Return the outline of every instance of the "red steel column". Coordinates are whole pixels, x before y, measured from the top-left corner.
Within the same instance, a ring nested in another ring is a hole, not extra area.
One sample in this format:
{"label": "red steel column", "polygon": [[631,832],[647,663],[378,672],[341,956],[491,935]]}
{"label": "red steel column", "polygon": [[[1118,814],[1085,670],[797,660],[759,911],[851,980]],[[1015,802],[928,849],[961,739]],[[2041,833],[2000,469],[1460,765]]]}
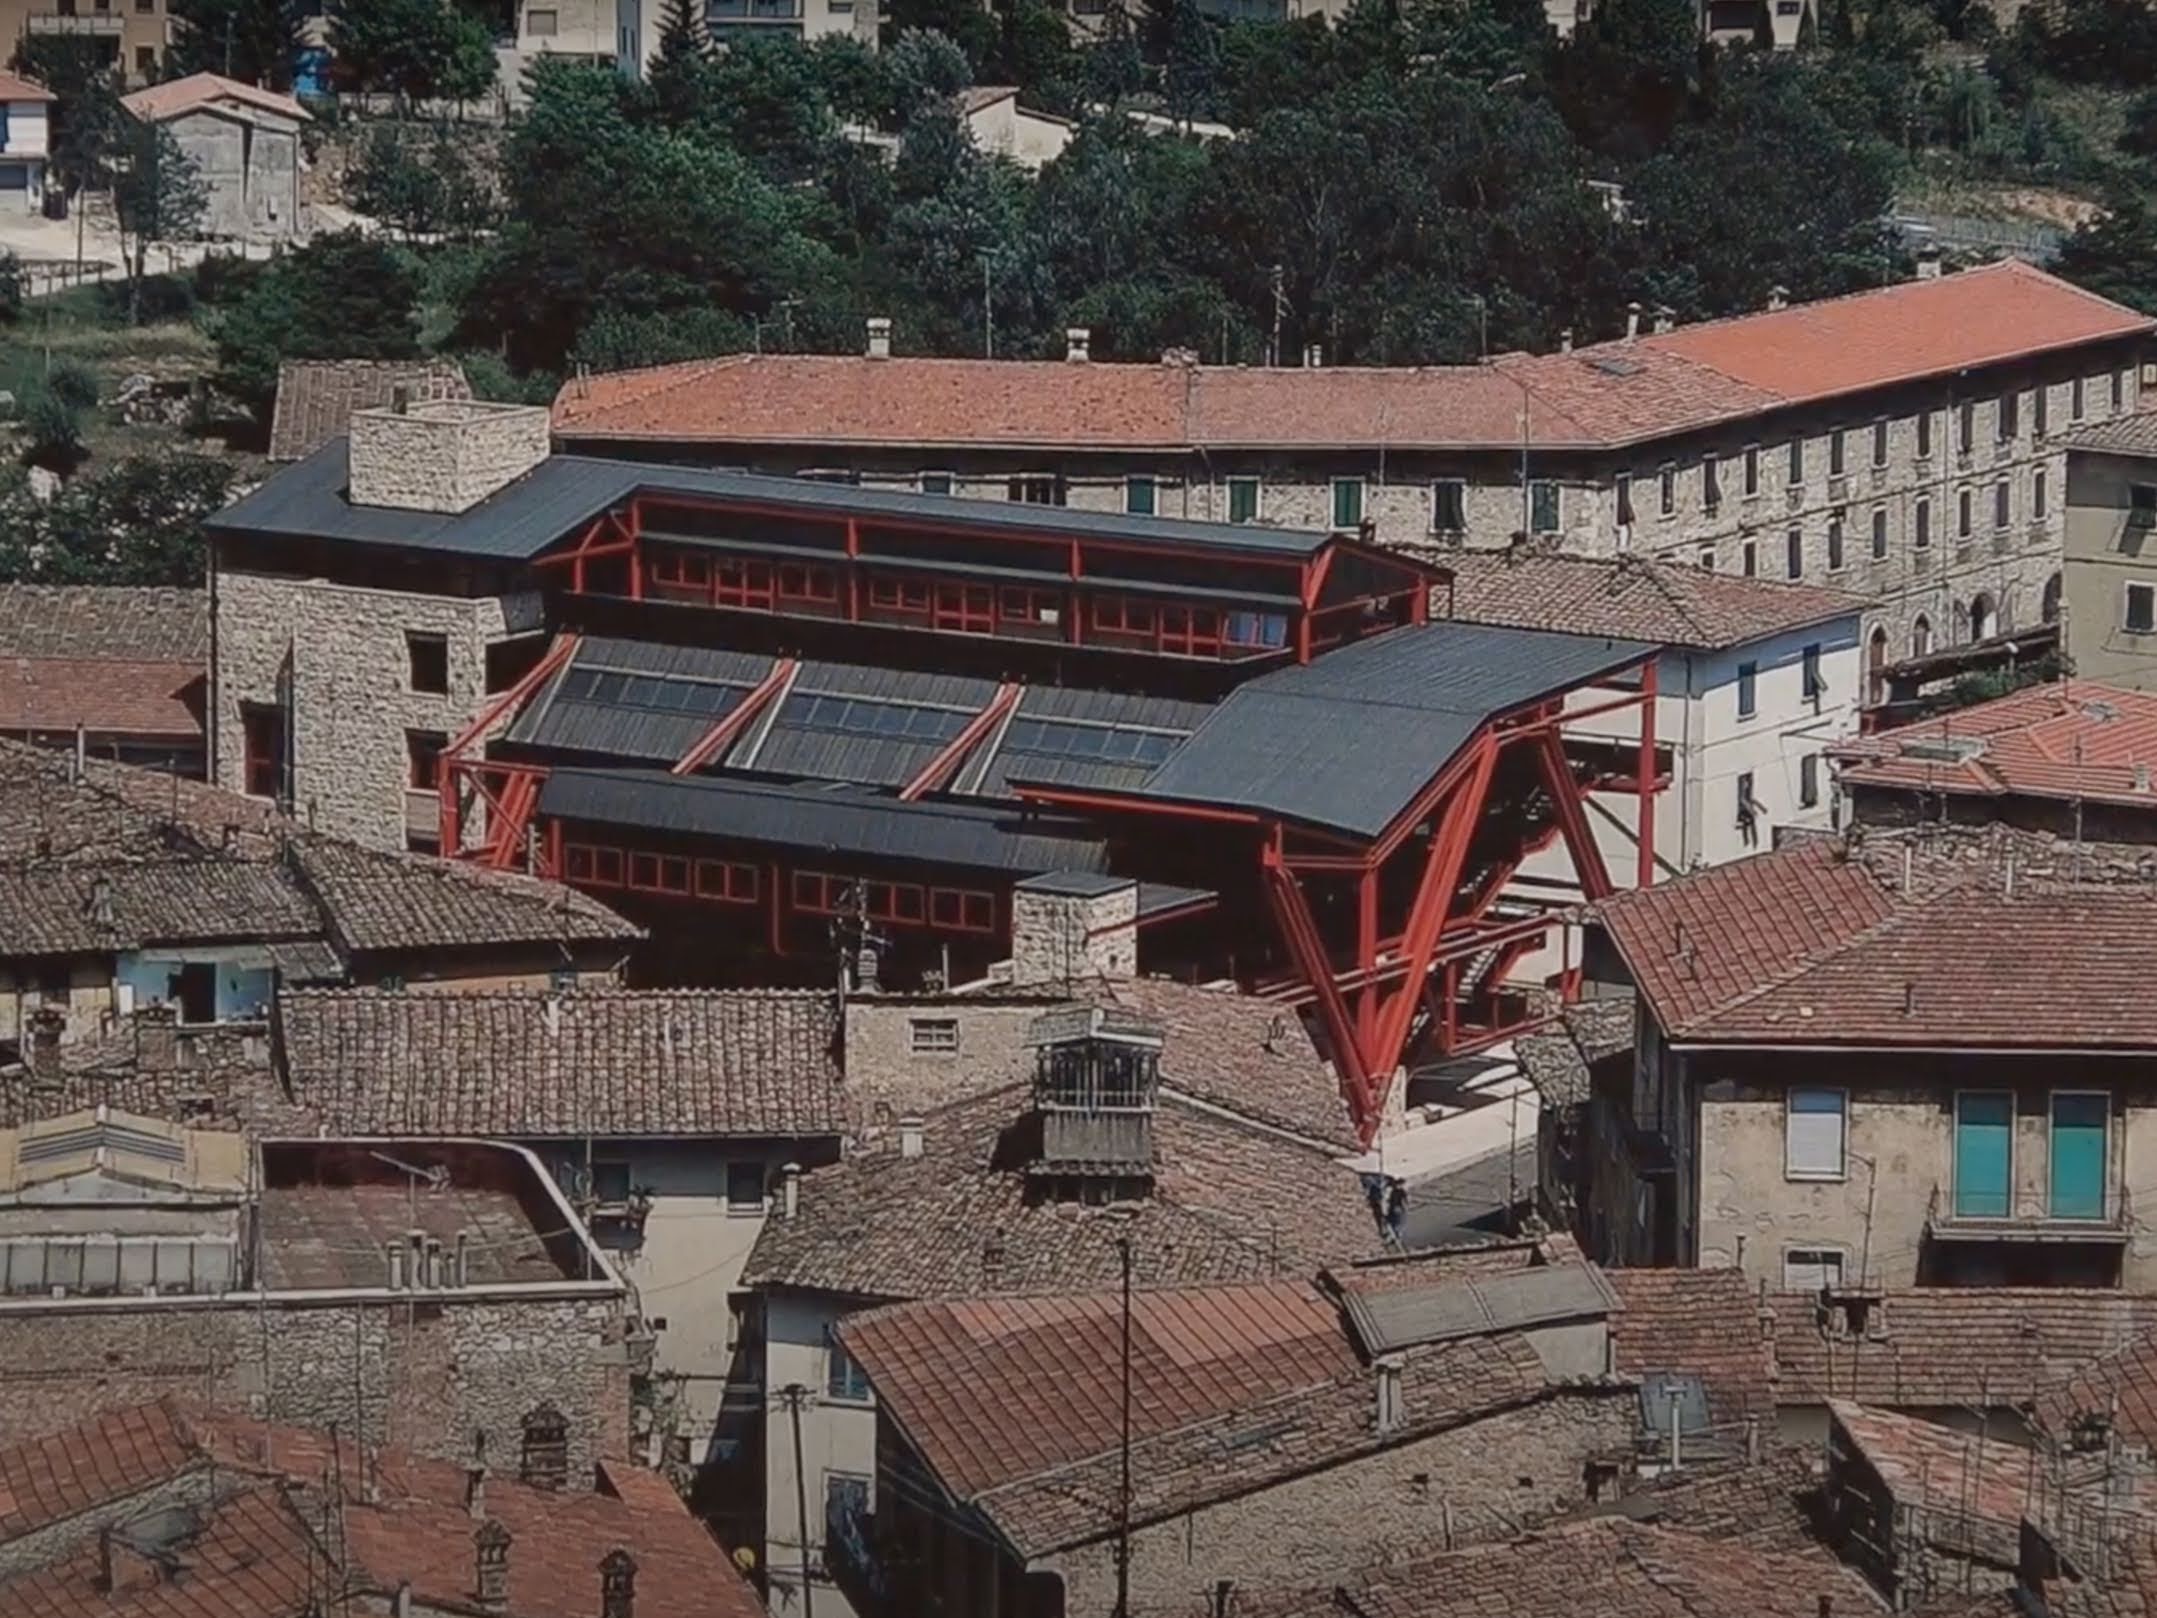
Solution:
{"label": "red steel column", "polygon": [[1658,675],[1659,657],[1649,659],[1643,666],[1641,675],[1642,695],[1639,747],[1636,770],[1637,808],[1637,854],[1636,887],[1651,887],[1654,878],[1655,840]]}

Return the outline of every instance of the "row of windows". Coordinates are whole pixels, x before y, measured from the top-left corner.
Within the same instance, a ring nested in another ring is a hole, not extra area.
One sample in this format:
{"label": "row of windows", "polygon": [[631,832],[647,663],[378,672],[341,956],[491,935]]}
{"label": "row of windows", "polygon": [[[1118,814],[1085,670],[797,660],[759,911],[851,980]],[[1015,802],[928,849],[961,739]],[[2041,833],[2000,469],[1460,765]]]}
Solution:
{"label": "row of windows", "polygon": [[790,880],[791,907],[805,913],[838,916],[855,913],[857,906],[868,919],[898,926],[927,926],[949,931],[992,933],[996,930],[996,897],[990,892],[855,878],[826,872],[795,871]]}
{"label": "row of windows", "polygon": [[689,553],[657,552],[645,562],[645,583],[656,598],[708,602],[714,605],[765,610],[836,611],[839,598],[837,573],[831,568],[812,564],[775,564],[763,561],[708,557]]}
{"label": "row of windows", "polygon": [[[1466,479],[1436,479],[1430,486],[1432,530],[1441,534],[1466,531]],[[1356,530],[1364,521],[1367,484],[1363,478],[1335,478],[1330,483],[1330,527],[1342,531]],[[1263,480],[1256,476],[1231,476],[1224,480],[1227,521],[1238,524],[1259,521],[1263,515]],[[1044,474],[1010,478],[1008,498],[1015,502],[1063,505],[1067,497],[1063,479]],[[1561,526],[1560,484],[1551,480],[1532,480],[1530,504],[1532,528],[1539,533],[1558,532]],[[1162,480],[1152,475],[1131,475],[1124,479],[1123,508],[1127,515],[1156,516]],[[954,486],[951,473],[924,473],[916,480],[923,493],[949,494]]]}
{"label": "row of windows", "polygon": [[[2108,1213],[2110,1096],[2103,1092],[2061,1090],[2050,1093],[2047,1108],[2049,1160],[2041,1201],[2019,1205],[2014,1190],[2016,1097],[2006,1090],[1963,1090],[1955,1095],[1948,1201],[1956,1218],[2001,1219],[2026,1211],[2054,1219],[2098,1220]],[[1785,1174],[1789,1180],[1832,1181],[1847,1177],[1850,1094],[1835,1088],[1795,1088],[1788,1094],[1785,1124]]]}
{"label": "row of windows", "polygon": [[[1995,441],[2005,445],[2019,437],[2025,395],[2018,391],[2000,394],[1994,404]],[[1718,509],[1724,494],[1723,461],[1711,451],[1700,458],[1702,503],[1709,512]],[[1745,497],[1759,496],[1763,488],[1763,449],[1748,445],[1738,458],[1740,489]],[[1809,440],[1801,436],[1790,439],[1780,454],[1786,465],[1786,487],[1801,488],[1806,478]],[[1971,454],[1977,438],[1977,401],[1963,401],[1953,412],[1957,453]],[[1867,430],[1870,466],[1880,470],[1890,464],[1892,420],[1883,416]],[[1850,459],[1851,430],[1837,428],[1827,435],[1827,472],[1830,477],[1846,476]],[[1679,470],[1676,462],[1665,462],[1657,473],[1658,514],[1667,517],[1676,514]],[[2040,387],[2026,393],[2034,433],[2042,438],[2049,430],[2050,390]],[[1914,416],[1917,459],[1932,456],[1934,412],[1926,411]],[[2122,369],[2111,375],[2111,408],[2115,415],[2126,408],[2131,373]],[[2087,416],[2086,381],[2078,376],[2070,385],[2069,419],[2078,423]],[[1633,523],[1630,473],[1617,476],[1618,522]]]}
{"label": "row of windows", "polygon": [[[928,926],[951,931],[993,933],[996,927],[995,896],[988,892],[853,878],[824,872],[796,871],[791,876],[788,895],[793,908],[806,913],[835,916],[854,912],[858,890],[860,906],[869,919],[902,926]],[[565,879],[587,888],[614,888],[721,903],[754,905],[763,894],[759,867],[743,862],[660,854],[601,844],[575,842],[564,845]]]}
{"label": "row of windows", "polygon": [[665,855],[607,845],[576,842],[564,844],[565,880],[590,888],[615,888],[722,903],[755,904],[761,897],[760,870],[752,864],[724,860]]}
{"label": "row of windows", "polygon": [[[1825,566],[1829,572],[1841,572],[1848,564],[1848,548],[1845,513],[1838,511],[1830,517],[1825,536]],[[1808,549],[1803,529],[1794,526],[1786,530],[1783,545],[1783,575],[1793,580],[1804,578]],[[1993,487],[1990,513],[1992,530],[1999,533],[2012,528],[2015,518],[2013,481],[2001,478]],[[1955,525],[1957,543],[1973,540],[1978,529],[1978,491],[1967,487],[1957,492]],[[1913,550],[1924,551],[1932,545],[1934,529],[1931,498],[1920,496],[1912,504],[1911,542]],[[1869,556],[1877,562],[1888,558],[1890,546],[1890,521],[1887,507],[1874,507],[1870,515]],[[2032,522],[2045,520],[2049,514],[2049,482],[2042,468],[2031,475],[2029,517]],[[1738,571],[1747,578],[1759,574],[1758,540],[1746,539],[1739,546]],[[1699,555],[1700,566],[1712,571],[1715,566],[1715,550],[1703,547]]]}

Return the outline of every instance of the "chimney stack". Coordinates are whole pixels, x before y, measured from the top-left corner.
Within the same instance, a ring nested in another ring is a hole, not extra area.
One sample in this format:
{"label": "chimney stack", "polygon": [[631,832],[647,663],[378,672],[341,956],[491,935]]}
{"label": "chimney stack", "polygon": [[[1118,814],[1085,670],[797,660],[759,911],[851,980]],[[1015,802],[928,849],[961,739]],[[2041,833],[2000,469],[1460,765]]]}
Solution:
{"label": "chimney stack", "polygon": [[626,1549],[616,1546],[599,1564],[601,1580],[601,1618],[634,1618],[636,1561]]}
{"label": "chimney stack", "polygon": [[1927,247],[1920,250],[1917,256],[1916,275],[1918,280],[1936,280],[1942,277],[1943,269],[1941,253],[1937,247]]}
{"label": "chimney stack", "polygon": [[1374,1432],[1381,1438],[1389,1436],[1400,1428],[1406,1417],[1402,1377],[1403,1359],[1399,1354],[1385,1354],[1374,1358],[1375,1395]]}
{"label": "chimney stack", "polygon": [[1066,330],[1067,349],[1066,360],[1072,363],[1085,363],[1090,361],[1090,327],[1071,327]]}
{"label": "chimney stack", "polygon": [[1571,353],[1574,347],[1575,335],[1574,327],[1563,328],[1560,334],[1559,348],[1561,353]]}
{"label": "chimney stack", "polygon": [[799,1186],[802,1169],[797,1162],[786,1162],[781,1168],[780,1212],[782,1219],[790,1221],[796,1217],[798,1209]]}
{"label": "chimney stack", "polygon": [[1656,334],[1664,334],[1672,329],[1674,322],[1674,311],[1668,305],[1658,305],[1653,312],[1653,329]]}
{"label": "chimney stack", "polygon": [[1637,340],[1642,310],[1642,304],[1636,300],[1627,303],[1626,341]]}
{"label": "chimney stack", "polygon": [[393,413],[401,416],[409,414],[411,402],[411,389],[408,383],[398,382],[392,386],[391,408]]}
{"label": "chimney stack", "polygon": [[488,1518],[474,1532],[476,1568],[475,1593],[480,1606],[497,1611],[507,1604],[508,1555],[513,1538],[499,1521]]}
{"label": "chimney stack", "polygon": [[475,1435],[472,1459],[466,1470],[466,1505],[469,1516],[476,1522],[484,1522],[486,1518],[485,1501],[485,1487],[488,1471],[485,1459],[486,1439],[483,1431]]}
{"label": "chimney stack", "polygon": [[1303,357],[1304,368],[1313,369],[1322,368],[1324,362],[1322,345],[1314,342],[1305,346]]}
{"label": "chimney stack", "polygon": [[1766,308],[1771,312],[1783,310],[1788,304],[1789,293],[1787,287],[1777,284],[1769,289]]}
{"label": "chimney stack", "polygon": [[177,1068],[177,1033],[175,1008],[167,1002],[156,1002],[139,1008],[134,1015],[137,1069],[147,1073],[170,1073]]}
{"label": "chimney stack", "polygon": [[61,1041],[66,1025],[66,1014],[60,1007],[45,1005],[34,1010],[30,1017],[30,1037],[27,1063],[32,1082],[41,1086],[57,1086],[62,1082]]}
{"label": "chimney stack", "polygon": [[891,355],[892,321],[889,317],[871,317],[866,321],[867,337],[866,357],[873,359],[889,359]]}
{"label": "chimney stack", "polygon": [[924,1121],[918,1116],[906,1116],[899,1120],[900,1155],[905,1158],[917,1158],[923,1155],[925,1139]]}

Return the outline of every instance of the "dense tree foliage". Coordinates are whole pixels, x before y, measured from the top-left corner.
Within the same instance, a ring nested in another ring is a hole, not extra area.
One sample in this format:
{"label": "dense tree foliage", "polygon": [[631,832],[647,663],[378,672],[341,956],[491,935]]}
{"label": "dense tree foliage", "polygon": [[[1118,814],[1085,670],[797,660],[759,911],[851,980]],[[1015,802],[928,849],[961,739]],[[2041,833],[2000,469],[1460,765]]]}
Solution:
{"label": "dense tree foliage", "polygon": [[418,354],[418,278],[407,259],[390,245],[352,233],[321,236],[251,279],[216,321],[221,385],[261,409],[273,398],[281,358],[405,358]]}
{"label": "dense tree foliage", "polygon": [[298,0],[171,0],[171,43],[168,62],[176,73],[213,71],[238,80],[288,90],[301,40],[301,25],[309,8]]}
{"label": "dense tree foliage", "polygon": [[330,7],[330,43],[340,70],[363,88],[388,92],[407,102],[430,99],[467,100],[484,94],[495,82],[497,66],[493,46],[493,27],[487,18],[452,0],[334,0]]}
{"label": "dense tree foliage", "polygon": [[235,472],[229,463],[203,455],[128,458],[107,469],[86,471],[45,502],[32,496],[18,471],[0,480],[0,580],[79,584],[150,584],[200,586],[204,571],[203,521],[227,501]]}

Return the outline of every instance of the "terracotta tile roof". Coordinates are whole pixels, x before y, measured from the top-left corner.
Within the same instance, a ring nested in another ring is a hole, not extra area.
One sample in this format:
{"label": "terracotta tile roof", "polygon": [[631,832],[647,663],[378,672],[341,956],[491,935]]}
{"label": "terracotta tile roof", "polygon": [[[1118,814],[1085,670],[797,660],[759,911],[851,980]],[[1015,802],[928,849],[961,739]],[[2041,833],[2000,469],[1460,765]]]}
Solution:
{"label": "terracotta tile roof", "polygon": [[1785,1404],[1818,1404],[1839,1398],[1878,1407],[2017,1405],[2157,1327],[2157,1298],[2113,1291],[2063,1288],[1912,1288],[1888,1290],[1864,1336],[1852,1336],[1812,1293],[1771,1293],[1778,1400]]}
{"label": "terracotta tile roof", "polygon": [[199,672],[206,668],[209,655],[208,596],[202,589],[111,586],[61,586],[14,583],[0,585],[0,658],[55,659],[74,661],[142,661],[192,664]]}
{"label": "terracotta tile roof", "polygon": [[486,944],[539,943],[637,939],[641,930],[596,900],[565,885],[512,872],[487,870],[426,855],[387,853],[324,837],[297,837],[291,845],[297,876],[322,905],[334,939],[347,953],[433,949]]}
{"label": "terracotta tile roof", "polygon": [[218,856],[156,860],[116,860],[0,870],[0,958],[126,951],[161,944],[319,937],[322,927],[320,916],[287,877],[272,864]]}
{"label": "terracotta tile roof", "polygon": [[570,381],[555,399],[555,430],[576,442],[623,438],[662,442],[1161,449],[1263,447],[1500,448],[1519,445],[1525,405],[1530,439],[1543,448],[1617,448],[1782,408],[2157,330],[2152,321],[2033,268],[2014,262],[1552,355],[1502,355],[1485,367],[1212,369],[1176,360],[1158,365],[777,355],[739,356]]}
{"label": "terracotta tile roof", "polygon": [[1460,621],[1626,639],[1667,646],[1720,649],[1843,619],[1855,620],[1866,606],[1863,599],[1843,592],[1799,584],[1748,578],[1629,555],[1608,561],[1544,555],[1459,551],[1438,558],[1454,574],[1449,603],[1444,585],[1434,591],[1433,612]]}
{"label": "terracotta tile roof", "polygon": [[2157,412],[2145,411],[2130,416],[2076,430],[2067,441],[2070,450],[2142,456],[2157,456]]}
{"label": "terracotta tile roof", "polygon": [[1830,751],[1839,764],[1838,780],[1847,786],[1990,798],[2025,797],[2113,804],[2157,811],[2157,694],[2075,680],[2034,686],[1935,718],[1836,744]]}
{"label": "terracotta tile roof", "polygon": [[0,732],[49,737],[82,729],[93,742],[112,737],[198,743],[204,734],[202,714],[207,675],[199,664],[134,660],[95,660],[0,658]]}
{"label": "terracotta tile roof", "polygon": [[53,93],[34,81],[16,74],[0,72],[0,101],[13,102],[51,102],[58,99]]}
{"label": "terracotta tile roof", "polygon": [[1318,1052],[1301,1017],[1272,1003],[1228,989],[1196,987],[1164,979],[1129,979],[1107,985],[1108,995],[1163,1029],[1162,1080],[1175,1090],[1263,1123],[1351,1151],[1362,1149],[1333,1072]]}
{"label": "terracotta tile roof", "polygon": [[219,851],[228,842],[227,826],[257,855],[275,847],[266,833],[282,824],[270,804],[169,774],[89,758],[82,779],[72,779],[71,752],[0,738],[0,862],[97,860]]}
{"label": "terracotta tile roof", "polygon": [[2058,1442],[2067,1443],[2083,1423],[2095,1420],[2099,1433],[2157,1450],[2157,1335],[2144,1334],[2122,1346],[2094,1358],[2074,1372],[2038,1392],[2035,1417],[2046,1433]]}
{"label": "terracotta tile roof", "polygon": [[1631,995],[1623,997],[1584,1001],[1562,1008],[1555,1023],[1546,1028],[1516,1037],[1514,1044],[1516,1057],[1546,1107],[1578,1106],[1589,1098],[1594,1065],[1634,1049],[1636,1004]]}
{"label": "terracotta tile roof", "polygon": [[[1522,1337],[1501,1333],[1409,1352],[1403,1371],[1403,1427],[1384,1439],[1372,1431],[1372,1377],[1353,1349],[1334,1308],[1303,1282],[1142,1292],[1133,1301],[1133,1377],[1144,1394],[1133,1413],[1134,1521],[1153,1521],[1550,1393],[1542,1364]],[[838,1327],[842,1340],[863,1366],[881,1404],[949,1491],[979,1510],[1025,1558],[1111,1534],[1121,1461],[1120,1296],[1098,1293],[1038,1299],[912,1304],[850,1316]]]}
{"label": "terracotta tile roof", "polygon": [[409,1184],[309,1184],[266,1187],[260,1192],[256,1222],[260,1230],[259,1281],[266,1291],[385,1287],[389,1280],[386,1248],[415,1229],[440,1242],[446,1252],[456,1250],[466,1232],[473,1238],[466,1248],[468,1285],[547,1284],[565,1280],[563,1267],[551,1253],[530,1212],[514,1191],[448,1182],[415,1195]]}
{"label": "terracotta tile roof", "polygon": [[[466,1504],[466,1469],[393,1449],[374,1451],[366,1468],[351,1443],[314,1430],[270,1425],[234,1413],[169,1400],[99,1419],[39,1445],[0,1451],[0,1480],[23,1474],[29,1449],[44,1448],[85,1481],[65,1497],[71,1513],[137,1493],[186,1473],[204,1472],[225,1493],[187,1547],[187,1577],[147,1582],[111,1597],[96,1582],[98,1551],[66,1542],[46,1568],[0,1585],[0,1611],[29,1618],[84,1618],[116,1612],[130,1618],[304,1618],[313,1597],[334,1584],[383,1598],[408,1582],[416,1608],[472,1609],[475,1521]],[[511,1534],[504,1618],[588,1618],[599,1609],[599,1562],[619,1547],[636,1561],[635,1606],[640,1618],[761,1618],[763,1608],[717,1542],[668,1487],[653,1487],[619,1462],[609,1462],[607,1491],[540,1490],[497,1472],[485,1479],[484,1511]],[[280,1488],[296,1488],[315,1511],[341,1488],[342,1560],[307,1539],[301,1517],[280,1498]],[[289,1576],[296,1558],[303,1600],[290,1600]]]}
{"label": "terracotta tile roof", "polygon": [[2138,980],[2136,942],[2157,925],[2157,862],[2145,848],[2113,858],[2000,826],[1928,837],[1910,833],[1816,839],[1608,900],[1596,912],[1665,1033],[1680,1043],[1894,1046],[2157,1048],[2157,1009]]}
{"label": "terracotta tile roof", "polygon": [[137,1018],[128,1016],[106,1033],[62,1045],[62,1072],[55,1083],[33,1077],[25,1067],[0,1068],[0,1128],[14,1128],[104,1106],[205,1129],[239,1130],[254,1136],[301,1136],[320,1132],[315,1115],[291,1104],[271,1068],[267,1037],[219,1025],[177,1031],[171,1063],[153,1061],[139,1044]]}
{"label": "terracotta tile roof", "polygon": [[1597,1618],[1818,1618],[1821,1611],[1869,1612],[1880,1605],[1860,1576],[1821,1549],[1768,1551],[1744,1547],[1715,1536],[1603,1517],[1570,1523],[1513,1541],[1406,1560],[1300,1592],[1237,1594],[1236,1618],[1340,1618],[1344,1610],[1369,1618],[1536,1618],[1581,1611]]}
{"label": "terracotta tile roof", "polygon": [[77,1429],[0,1449],[0,1546],[108,1503],[138,1494],[187,1466],[194,1452],[190,1434],[173,1405],[159,1403],[106,1411]]}
{"label": "terracotta tile roof", "polygon": [[287,992],[277,1003],[277,1029],[284,1073],[296,1101],[316,1114],[331,1133],[403,1135],[437,1133],[523,1138],[562,1136],[803,1136],[838,1133],[842,1124],[837,1001],[821,991],[509,992],[418,994],[360,990]]}
{"label": "terracotta tile roof", "polygon": [[1112,1210],[1044,1200],[1030,1189],[1024,1168],[1039,1150],[1039,1123],[1028,1109],[1029,1087],[1015,1084],[960,1101],[926,1115],[921,1155],[909,1159],[890,1146],[812,1171],[801,1182],[796,1217],[767,1220],[748,1262],[742,1284],[799,1287],[883,1299],[1032,1294],[1109,1285],[1121,1274],[1116,1239],[1129,1236],[1141,1286],[1265,1280],[1383,1251],[1358,1179],[1329,1153],[1165,1096],[1154,1118],[1155,1182],[1147,1198]]}
{"label": "terracotta tile roof", "polygon": [[1829,1405],[1833,1425],[1890,1490],[1898,1510],[1980,1518],[2011,1531],[2018,1530],[2031,1499],[2034,1458],[2030,1447],[1951,1428],[1935,1421],[1836,1400]]}
{"label": "terracotta tile roof", "polygon": [[139,119],[162,121],[204,106],[230,102],[304,123],[312,117],[296,99],[209,72],[200,72],[169,82],[149,86],[123,97],[120,103]]}
{"label": "terracotta tile roof", "polygon": [[[1816,1444],[1783,1444],[1765,1448],[1760,1459],[1694,1460],[1629,1488],[1612,1506],[1596,1508],[1587,1515],[1611,1515],[1673,1528],[1761,1550],[1803,1552],[1816,1547],[1821,1491],[1821,1452]],[[1772,1418],[1761,1432],[1764,1446],[1773,1440]]]}
{"label": "terracotta tile roof", "polygon": [[1705,1386],[1715,1438],[1726,1447],[1742,1437],[1746,1418],[1755,1416],[1771,1433],[1775,1411],[1774,1348],[1760,1315],[1753,1286],[1737,1269],[1609,1269],[1602,1272],[1618,1294],[1622,1309],[1611,1318],[1612,1358],[1619,1374],[1637,1379],[1656,1374],[1700,1376]]}
{"label": "terracotta tile roof", "polygon": [[271,462],[299,461],[347,431],[353,411],[389,407],[399,386],[406,388],[413,403],[469,399],[473,396],[461,366],[451,359],[414,360],[285,360],[280,366],[268,451]]}

